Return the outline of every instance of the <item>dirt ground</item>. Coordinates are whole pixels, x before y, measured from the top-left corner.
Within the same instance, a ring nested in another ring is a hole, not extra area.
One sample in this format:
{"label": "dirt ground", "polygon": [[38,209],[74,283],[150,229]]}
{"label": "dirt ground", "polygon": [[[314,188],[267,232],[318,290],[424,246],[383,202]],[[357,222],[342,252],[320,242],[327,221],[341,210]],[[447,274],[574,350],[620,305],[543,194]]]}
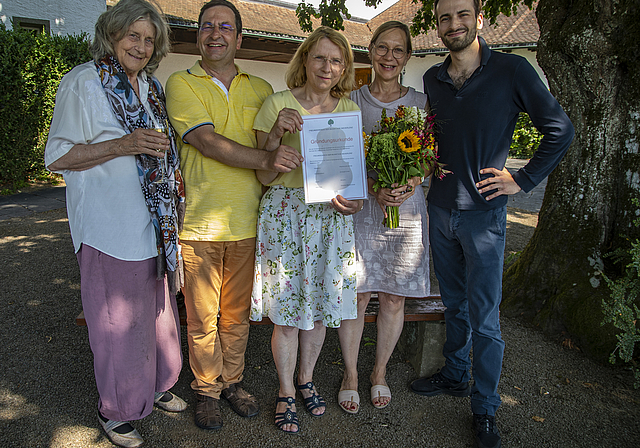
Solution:
{"label": "dirt ground", "polygon": [[[97,394],[86,327],[77,327],[73,320],[80,310],[79,276],[64,209],[0,221],[0,448],[102,448],[112,446],[96,422]],[[286,436],[273,423],[278,380],[270,350],[271,326],[252,326],[247,348],[244,387],[256,396],[262,408],[257,418],[243,419],[234,414],[226,403],[222,404],[224,427],[219,431],[202,431],[193,424],[195,399],[190,387],[193,376],[189,367],[185,332],[183,327],[183,370],[173,391],[187,401],[189,408],[181,415],[157,410],[135,424],[150,448],[243,447],[399,447],[468,448],[472,443],[470,399],[445,396],[427,398],[410,393],[408,386],[417,374],[396,349],[388,365],[387,380],[394,395],[390,406],[382,410],[372,408],[369,375],[375,359],[376,325],[367,323],[359,360],[361,408],[357,415],[346,415],[336,403],[343,367],[337,332],[329,329],[313,378],[328,404],[326,416],[314,419],[299,405],[300,435]],[[596,364],[579,351],[566,348],[514,318],[500,319],[506,347],[501,382],[498,389],[503,401],[497,416],[505,447],[586,447],[640,447],[640,390],[634,389],[632,374],[625,368]],[[521,250],[532,234],[537,220],[537,213],[508,208],[507,254]]]}

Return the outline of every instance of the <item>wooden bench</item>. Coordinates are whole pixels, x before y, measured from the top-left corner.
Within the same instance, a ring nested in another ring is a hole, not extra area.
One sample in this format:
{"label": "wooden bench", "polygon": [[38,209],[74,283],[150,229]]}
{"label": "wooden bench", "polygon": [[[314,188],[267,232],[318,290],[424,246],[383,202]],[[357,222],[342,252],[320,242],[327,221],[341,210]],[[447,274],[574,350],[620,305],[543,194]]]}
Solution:
{"label": "wooden bench", "polygon": [[[404,318],[405,322],[428,321],[444,321],[444,306],[439,295],[433,295],[422,298],[408,298],[405,302],[405,311]],[[365,314],[365,322],[376,322],[379,308],[379,303],[377,299],[377,294],[373,293]],[[183,304],[178,307],[181,325],[186,325],[186,310]],[[86,326],[83,310],[76,318],[76,324],[79,326]],[[259,322],[251,322],[252,325],[268,325],[272,324],[269,318],[263,316],[263,320]]]}
{"label": "wooden bench", "polygon": [[[422,377],[431,375],[444,365],[444,358],[442,354],[442,348],[446,339],[446,334],[444,322],[444,312],[445,308],[439,295],[434,295],[421,298],[408,298],[405,302],[405,312],[404,316],[405,324],[397,346],[404,357],[413,367],[418,375]],[[379,303],[377,299],[377,294],[373,293],[365,314],[365,322],[376,322],[379,308]],[[186,310],[182,302],[178,307],[181,325],[186,325]],[[76,325],[81,326],[87,326],[83,311],[76,318]],[[267,325],[272,324],[269,318],[263,317],[261,322],[251,322],[252,325]]]}

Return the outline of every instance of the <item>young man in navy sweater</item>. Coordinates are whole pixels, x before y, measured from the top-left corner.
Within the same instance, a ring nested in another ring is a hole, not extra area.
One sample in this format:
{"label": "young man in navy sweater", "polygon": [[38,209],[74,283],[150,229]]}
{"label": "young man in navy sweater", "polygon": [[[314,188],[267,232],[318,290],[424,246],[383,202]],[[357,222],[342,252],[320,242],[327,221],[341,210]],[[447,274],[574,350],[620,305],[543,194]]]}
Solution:
{"label": "young man in navy sweater", "polygon": [[[435,0],[438,35],[451,53],[443,63],[430,68],[423,77],[424,88],[440,126],[438,137],[440,160],[453,172],[442,179],[432,178],[428,196],[429,210],[430,240],[435,270],[444,304],[447,308],[445,313],[447,338],[443,351],[446,365],[432,377],[418,379],[410,386],[415,393],[432,396],[444,393],[455,396],[470,396],[477,447],[500,447],[501,440],[494,416],[501,402],[497,389],[501,371],[504,347],[499,325],[499,305],[501,300],[506,226],[506,207],[508,195],[531,190],[557,166],[571,143],[574,133],[572,124],[531,65],[522,57],[492,51],[477,33],[483,25],[480,0]],[[505,167],[512,136],[520,112],[526,112],[543,136],[541,144],[528,164],[511,176]],[[470,366],[475,384],[470,388]],[[470,360],[470,351],[473,346],[473,366]]]}

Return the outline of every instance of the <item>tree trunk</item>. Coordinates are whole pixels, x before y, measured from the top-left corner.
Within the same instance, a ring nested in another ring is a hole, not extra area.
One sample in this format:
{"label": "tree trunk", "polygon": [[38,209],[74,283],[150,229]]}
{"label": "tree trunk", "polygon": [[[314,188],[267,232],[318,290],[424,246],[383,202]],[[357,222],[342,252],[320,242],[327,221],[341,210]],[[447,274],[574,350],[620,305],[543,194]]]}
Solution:
{"label": "tree trunk", "polygon": [[502,312],[507,315],[523,315],[555,336],[567,331],[582,349],[603,361],[615,345],[612,327],[602,327],[602,300],[609,297],[609,290],[601,274],[602,270],[610,277],[621,271],[622,266],[613,264],[606,255],[617,248],[627,248],[640,234],[633,222],[640,214],[640,209],[630,201],[640,196],[640,163],[638,133],[640,129],[640,5],[637,0],[540,0],[536,12],[541,33],[538,48],[537,58],[549,81],[550,90],[566,111],[575,127],[576,136],[565,158],[549,178],[536,230],[530,242],[517,261],[504,275]]}

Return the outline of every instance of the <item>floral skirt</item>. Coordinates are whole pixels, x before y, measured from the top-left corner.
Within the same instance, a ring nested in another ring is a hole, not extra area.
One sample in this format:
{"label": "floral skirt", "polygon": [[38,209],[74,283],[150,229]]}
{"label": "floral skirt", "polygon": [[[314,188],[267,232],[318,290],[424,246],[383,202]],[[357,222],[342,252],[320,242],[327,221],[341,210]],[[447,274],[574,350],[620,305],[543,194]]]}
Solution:
{"label": "floral skirt", "polygon": [[351,216],[344,216],[336,211],[328,204],[304,204],[304,189],[275,186],[270,188],[261,201],[258,222],[255,269],[250,320],[259,321],[266,315],[277,325],[290,326],[305,330],[312,329],[315,321],[321,321],[325,327],[339,327],[343,319],[355,319],[357,315],[355,243],[353,222]]}

